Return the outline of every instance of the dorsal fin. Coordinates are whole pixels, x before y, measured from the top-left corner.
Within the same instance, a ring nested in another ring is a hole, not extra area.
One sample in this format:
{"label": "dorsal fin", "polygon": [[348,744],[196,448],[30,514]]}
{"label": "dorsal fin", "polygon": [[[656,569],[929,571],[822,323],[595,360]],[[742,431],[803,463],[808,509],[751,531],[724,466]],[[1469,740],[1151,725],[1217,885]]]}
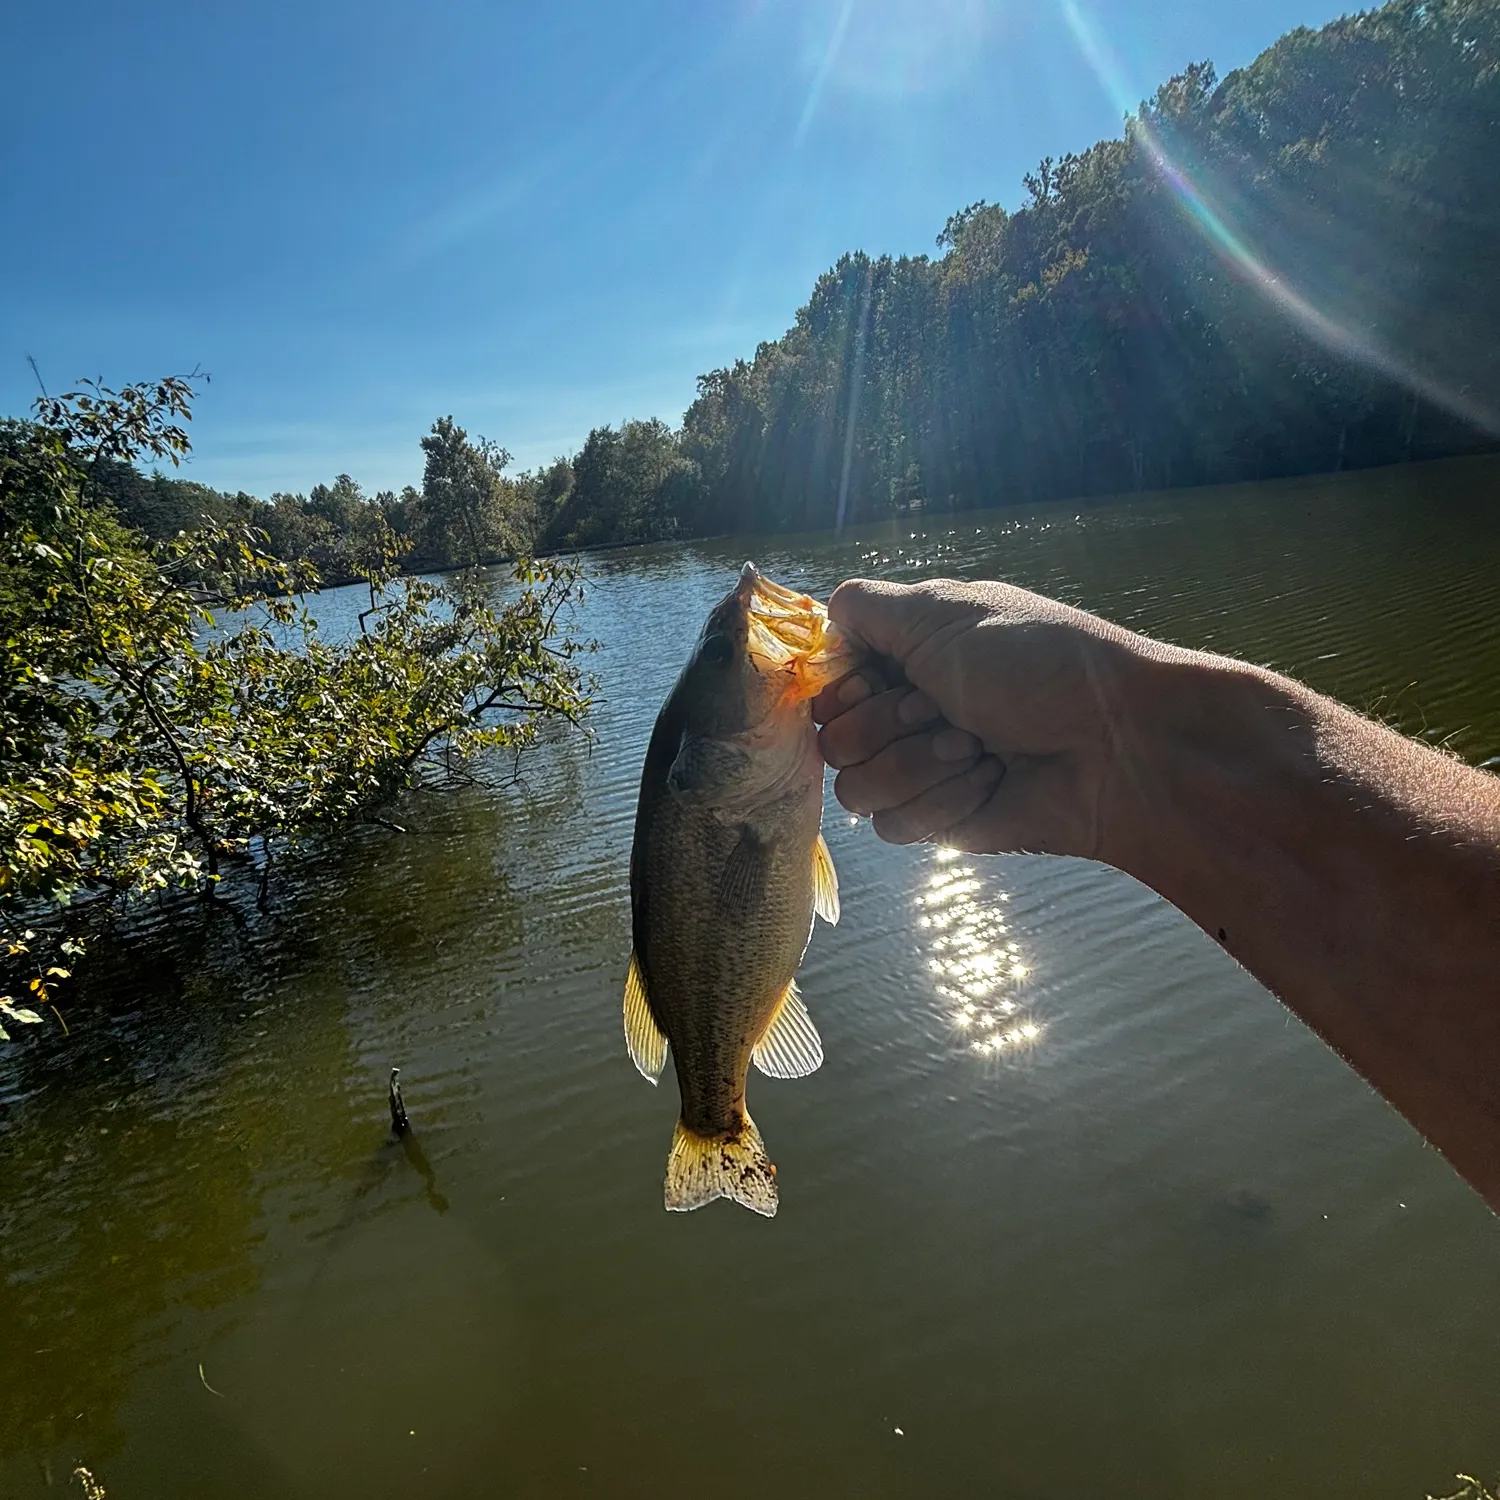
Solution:
{"label": "dorsal fin", "polygon": [[655,1020],[650,1008],[643,976],[637,954],[632,949],[624,994],[624,1030],[630,1055],[641,1074],[655,1086],[664,1067],[668,1041]]}
{"label": "dorsal fin", "polygon": [[840,904],[837,874],[825,839],[820,832],[815,845],[813,854],[814,888],[814,912],[831,924],[837,924],[840,916]]}
{"label": "dorsal fin", "polygon": [[788,983],[770,1023],[752,1052],[752,1061],[764,1075],[783,1079],[798,1078],[813,1073],[822,1063],[824,1054],[821,1039],[801,997],[796,982],[792,980]]}

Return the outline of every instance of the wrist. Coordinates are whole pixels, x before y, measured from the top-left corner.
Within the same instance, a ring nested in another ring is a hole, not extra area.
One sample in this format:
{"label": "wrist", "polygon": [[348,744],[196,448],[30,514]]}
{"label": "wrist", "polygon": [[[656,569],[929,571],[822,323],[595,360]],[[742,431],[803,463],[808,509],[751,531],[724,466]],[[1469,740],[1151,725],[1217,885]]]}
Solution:
{"label": "wrist", "polygon": [[1263,817],[1271,784],[1285,788],[1305,778],[1316,780],[1316,757],[1308,733],[1311,693],[1271,672],[1219,656],[1177,648],[1136,637],[1123,644],[1109,726],[1109,757],[1100,799],[1099,857],[1177,900],[1199,872],[1183,867],[1185,859],[1212,848],[1211,826],[1223,815],[1238,824]]}

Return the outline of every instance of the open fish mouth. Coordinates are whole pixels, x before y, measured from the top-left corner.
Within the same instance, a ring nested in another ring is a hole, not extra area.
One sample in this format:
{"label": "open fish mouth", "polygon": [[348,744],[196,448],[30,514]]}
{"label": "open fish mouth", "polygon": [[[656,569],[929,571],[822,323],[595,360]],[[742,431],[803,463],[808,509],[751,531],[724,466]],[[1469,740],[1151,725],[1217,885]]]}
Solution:
{"label": "open fish mouth", "polygon": [[795,700],[810,698],[858,666],[864,654],[828,617],[826,607],[812,596],[793,591],[761,575],[751,562],[745,563],[737,590],[748,611],[747,651],[763,670],[787,671],[793,679],[787,693]]}

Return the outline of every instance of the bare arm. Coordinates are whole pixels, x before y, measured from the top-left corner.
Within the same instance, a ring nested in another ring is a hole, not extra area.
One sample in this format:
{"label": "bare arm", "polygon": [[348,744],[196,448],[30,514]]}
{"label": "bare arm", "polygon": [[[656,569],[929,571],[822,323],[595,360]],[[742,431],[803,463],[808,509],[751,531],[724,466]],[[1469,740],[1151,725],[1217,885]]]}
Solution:
{"label": "bare arm", "polygon": [[1401,1110],[1496,1210],[1500,1210],[1500,780],[1404,738],[1285,678],[1223,658],[1167,647],[1007,585],[852,585],[834,595],[832,615],[899,664],[910,686],[871,692],[869,678],[828,691],[818,704],[825,755],[840,771],[835,791],[851,810],[875,815],[877,832],[900,843],[932,837],[974,850],[1024,849],[1100,858],[1150,885],[1210,933]]}

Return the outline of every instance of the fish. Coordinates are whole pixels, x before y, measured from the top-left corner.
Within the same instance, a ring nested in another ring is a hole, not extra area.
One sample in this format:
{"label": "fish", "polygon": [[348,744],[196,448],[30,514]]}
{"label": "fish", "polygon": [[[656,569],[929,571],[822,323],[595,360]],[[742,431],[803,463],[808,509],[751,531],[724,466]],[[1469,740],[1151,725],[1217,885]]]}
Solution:
{"label": "fish", "polygon": [[778,1207],[776,1170],[744,1102],[749,1067],[775,1078],[805,1077],[821,1066],[824,1046],[795,981],[817,917],[836,924],[840,911],[837,875],[821,830],[824,772],[810,709],[817,692],[857,666],[861,648],[833,626],[820,602],[764,579],[747,561],[735,586],[710,613],[688,661],[655,720],[641,779],[630,866],[633,947],[624,992],[624,1028],[629,1054],[642,1075],[655,1084],[670,1050],[682,1103],[669,1151],[664,1188],[666,1209],[687,1212],[723,1197],[770,1218]]}

